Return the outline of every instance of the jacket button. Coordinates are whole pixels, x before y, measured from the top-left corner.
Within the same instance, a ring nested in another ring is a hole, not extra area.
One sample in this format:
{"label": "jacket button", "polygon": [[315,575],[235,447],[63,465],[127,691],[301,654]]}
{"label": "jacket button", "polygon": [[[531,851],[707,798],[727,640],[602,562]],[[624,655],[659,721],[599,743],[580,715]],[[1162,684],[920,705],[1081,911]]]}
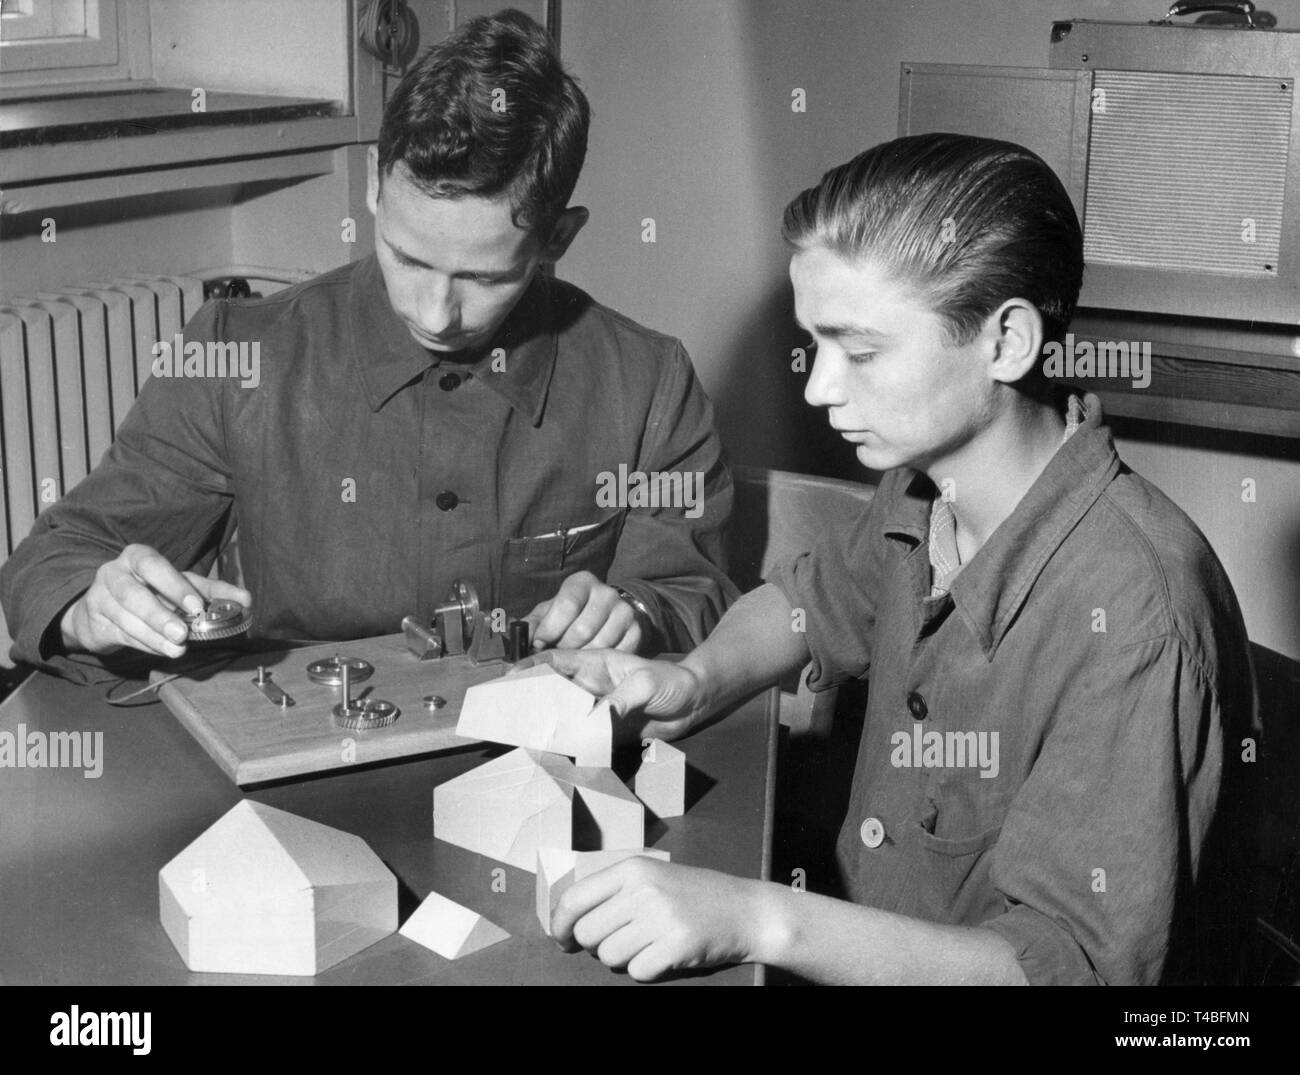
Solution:
{"label": "jacket button", "polygon": [[883,844],[885,837],[885,831],[883,823],[879,818],[869,817],[862,824],[860,828],[860,836],[865,846],[870,849],[877,849]]}
{"label": "jacket button", "polygon": [[928,713],[928,709],[925,701],[923,697],[920,693],[914,691],[907,694],[907,706],[913,718],[919,721],[925,719]]}
{"label": "jacket button", "polygon": [[454,509],[459,504],[459,498],[454,492],[448,491],[444,491],[437,494],[435,498],[435,504],[439,510],[446,512]]}
{"label": "jacket button", "polygon": [[441,377],[439,381],[439,386],[442,390],[450,392],[459,387],[462,382],[461,376],[455,373],[448,372]]}

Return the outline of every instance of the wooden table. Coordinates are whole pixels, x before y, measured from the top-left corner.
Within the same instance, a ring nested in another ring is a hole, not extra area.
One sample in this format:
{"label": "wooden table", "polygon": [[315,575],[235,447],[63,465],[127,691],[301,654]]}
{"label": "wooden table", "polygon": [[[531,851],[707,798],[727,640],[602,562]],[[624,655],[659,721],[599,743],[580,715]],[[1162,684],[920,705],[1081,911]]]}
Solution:
{"label": "wooden table", "polygon": [[[314,978],[190,974],[158,922],[158,870],[243,796],[162,704],[118,709],[105,704],[105,685],[81,687],[38,673],[0,705],[0,733],[102,732],[102,776],[89,779],[81,769],[0,768],[0,980],[7,984],[638,984],[585,953],[565,954],[544,935],[534,913],[534,876],[432,838],[432,788],[508,748],[479,745],[459,751],[251,789],[248,797],[364,837],[399,879],[399,920],[404,921],[431,889],[485,914],[512,934],[511,940],[453,963],[395,934]],[[679,861],[751,877],[768,878],[772,825],[778,695],[774,689],[755,697],[720,723],[681,743],[692,770],[685,818],[651,822],[646,841]],[[762,968],[745,965],[674,979],[681,984],[761,984]]]}

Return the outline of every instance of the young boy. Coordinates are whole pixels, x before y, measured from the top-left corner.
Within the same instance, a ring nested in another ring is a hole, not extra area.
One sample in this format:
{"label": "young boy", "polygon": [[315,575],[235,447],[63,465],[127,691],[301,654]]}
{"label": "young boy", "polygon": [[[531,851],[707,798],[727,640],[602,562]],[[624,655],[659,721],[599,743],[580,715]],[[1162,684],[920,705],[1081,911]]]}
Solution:
{"label": "young boy", "polygon": [[871,693],[837,859],[851,903],[684,866],[634,858],[571,887],[554,913],[553,934],[640,978],[723,961],[759,961],[828,983],[1141,983],[1227,979],[1244,901],[1228,818],[1244,801],[1252,700],[1246,635],[1232,589],[1206,540],[1176,506],[1119,461],[1095,399],[1059,396],[1040,369],[1044,344],[1064,337],[1082,276],[1082,234],[1065,190],[1040,158],[1013,144],[945,134],[902,138],[863,153],[796,198],[784,213],[798,319],[818,346],[805,396],[850,443],[864,466],[887,472],[856,528],[825,537],[733,607],[708,639],[677,665],[605,651],[546,655],[544,659],[610,699],[629,724],[668,738],[682,735],[812,657],[814,688],[867,677]]}

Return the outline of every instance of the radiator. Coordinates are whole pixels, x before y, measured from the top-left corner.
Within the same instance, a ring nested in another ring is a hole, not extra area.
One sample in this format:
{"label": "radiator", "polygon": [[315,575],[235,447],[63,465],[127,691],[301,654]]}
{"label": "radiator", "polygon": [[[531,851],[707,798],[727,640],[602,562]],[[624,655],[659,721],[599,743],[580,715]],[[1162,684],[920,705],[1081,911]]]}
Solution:
{"label": "radiator", "polygon": [[[41,509],[62,497],[90,471],[103,455],[152,367],[154,343],[172,339],[203,303],[203,283],[198,278],[127,276],[110,282],[68,287],[0,303],[0,562],[4,561],[29,531]],[[9,640],[0,613],[0,664],[6,663]]]}

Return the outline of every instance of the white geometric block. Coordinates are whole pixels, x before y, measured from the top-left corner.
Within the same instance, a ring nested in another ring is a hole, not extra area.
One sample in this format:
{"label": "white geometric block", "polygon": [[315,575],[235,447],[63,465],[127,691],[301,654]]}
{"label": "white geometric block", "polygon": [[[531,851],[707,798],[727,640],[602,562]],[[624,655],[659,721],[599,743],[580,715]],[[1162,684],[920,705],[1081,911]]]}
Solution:
{"label": "white geometric block", "polygon": [[607,850],[588,852],[576,852],[559,849],[543,848],[538,851],[536,897],[536,913],[545,933],[550,936],[550,924],[555,908],[563,894],[573,883],[626,859],[638,855],[670,862],[669,853],[657,850]]}
{"label": "white geometric block", "polygon": [[613,733],[613,712],[610,703],[601,701],[586,713],[574,715],[560,721],[553,739],[552,751],[573,757],[576,765],[584,768],[609,767],[612,763]]}
{"label": "white geometric block", "polygon": [[601,849],[639,849],[644,846],[645,812],[641,803],[609,769],[575,767],[565,756],[520,748],[434,788],[434,835],[439,839],[529,871],[535,870],[537,849],[544,847],[570,849],[573,845],[575,793],[592,819]]}
{"label": "white geometric block", "polygon": [[251,800],[238,803],[159,871],[160,921],[190,971],[247,974],[314,975],[390,935],[397,928],[397,884],[394,876],[361,838]]}
{"label": "white geometric block", "polygon": [[481,915],[437,893],[430,893],[399,931],[404,936],[428,948],[448,960],[455,960],[510,938],[508,933]]}
{"label": "white geometric block", "polygon": [[[558,782],[540,762],[540,756],[521,748],[435,787],[433,795],[433,825],[436,838],[530,871],[535,868],[538,846],[570,846],[572,838],[572,784]],[[555,759],[568,765],[566,758]]]}
{"label": "white geometric block", "polygon": [[569,780],[593,820],[598,831],[601,850],[629,849],[638,850],[644,847],[645,827],[645,809],[642,803],[618,778],[612,770],[605,768],[573,767]]}
{"label": "white geometric block", "polygon": [[638,798],[659,818],[682,817],[685,811],[686,757],[681,750],[662,740],[651,739],[646,741],[640,765],[633,778],[633,788]]}
{"label": "white geometric block", "polygon": [[612,723],[609,705],[594,706],[597,698],[549,666],[542,665],[468,688],[455,732],[460,736],[523,747],[532,750],[563,754],[577,758],[580,765],[609,766],[611,758]]}

